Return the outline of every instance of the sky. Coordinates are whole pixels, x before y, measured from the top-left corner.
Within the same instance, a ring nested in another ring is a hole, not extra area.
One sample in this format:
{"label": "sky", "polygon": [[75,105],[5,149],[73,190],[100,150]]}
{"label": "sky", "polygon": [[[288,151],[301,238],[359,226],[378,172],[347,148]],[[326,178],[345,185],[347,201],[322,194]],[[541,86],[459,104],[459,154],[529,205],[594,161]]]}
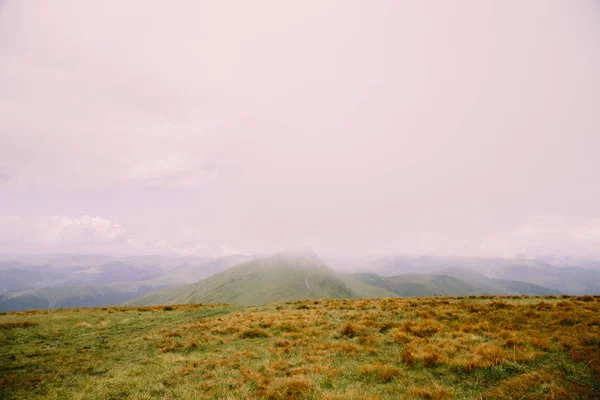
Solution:
{"label": "sky", "polygon": [[328,256],[402,254],[530,256],[549,254],[600,256],[600,1],[594,0],[565,1],[476,0],[413,2],[385,0],[227,1],[156,1],[0,0],[0,252],[92,252],[206,254],[235,251],[246,253],[273,252],[297,246],[309,246]]}

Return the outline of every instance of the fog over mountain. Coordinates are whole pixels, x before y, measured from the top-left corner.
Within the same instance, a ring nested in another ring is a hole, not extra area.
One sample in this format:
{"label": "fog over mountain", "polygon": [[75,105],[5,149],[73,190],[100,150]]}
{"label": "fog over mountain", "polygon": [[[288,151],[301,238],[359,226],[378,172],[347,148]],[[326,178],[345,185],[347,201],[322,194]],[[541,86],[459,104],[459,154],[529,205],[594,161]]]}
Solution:
{"label": "fog over mountain", "polygon": [[77,253],[123,256],[220,257],[235,254],[268,254],[308,244],[323,258],[413,256],[531,258],[549,265],[579,267],[600,257],[600,112],[600,2],[593,0],[567,1],[467,0],[459,2],[336,1],[170,2],[133,0],[118,2],[0,0],[0,252],[7,254]]}

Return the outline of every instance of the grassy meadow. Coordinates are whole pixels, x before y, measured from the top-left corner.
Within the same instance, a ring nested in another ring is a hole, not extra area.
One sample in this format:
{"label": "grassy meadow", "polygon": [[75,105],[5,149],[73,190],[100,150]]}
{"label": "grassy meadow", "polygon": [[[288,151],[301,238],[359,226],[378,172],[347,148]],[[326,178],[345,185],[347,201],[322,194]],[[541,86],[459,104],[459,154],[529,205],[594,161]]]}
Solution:
{"label": "grassy meadow", "polygon": [[520,297],[439,297],[406,299],[394,298],[366,300],[312,300],[270,304],[259,307],[243,307],[224,304],[46,310],[0,314],[0,399],[48,398],[53,399],[240,399],[249,398],[284,399],[600,399],[600,297]]}

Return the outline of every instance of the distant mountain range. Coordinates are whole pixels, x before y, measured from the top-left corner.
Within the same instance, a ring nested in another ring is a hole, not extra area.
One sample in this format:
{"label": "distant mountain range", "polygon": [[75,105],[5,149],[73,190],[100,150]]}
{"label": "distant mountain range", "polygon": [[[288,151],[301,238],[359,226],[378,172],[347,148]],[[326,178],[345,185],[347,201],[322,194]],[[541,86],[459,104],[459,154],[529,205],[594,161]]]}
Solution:
{"label": "distant mountain range", "polygon": [[425,296],[460,296],[483,295],[557,295],[562,293],[556,290],[533,284],[522,282],[490,279],[482,276],[463,274],[463,279],[443,274],[409,274],[387,277],[379,276],[375,274],[364,273],[352,275],[366,283],[388,290],[402,297]]}
{"label": "distant mountain range", "polygon": [[278,253],[270,256],[232,255],[216,258],[148,256],[118,257],[103,255],[35,255],[0,259],[0,311],[22,310],[36,308],[79,307],[105,306],[125,303],[134,305],[223,302],[250,305],[300,299],[401,297],[445,295],[513,295],[600,294],[600,273],[592,259],[583,264],[592,268],[575,265],[576,260],[570,259],[569,266],[559,266],[556,258],[551,258],[552,264],[544,261],[527,259],[420,257],[398,256],[361,260],[346,264],[347,260],[330,260],[326,263],[310,250],[301,249]]}
{"label": "distant mountain range", "polygon": [[[497,286],[506,287],[506,282],[492,282],[491,280],[522,282],[546,287],[562,293],[577,295],[590,294],[600,294],[600,272],[597,261],[591,260],[580,260],[587,268],[573,265],[574,259],[569,259],[569,266],[552,265],[538,259],[515,259],[493,258],[463,257],[446,257],[424,256],[417,257],[403,256],[394,256],[375,259],[354,267],[352,271],[374,273],[384,276],[390,276],[404,274],[444,274],[486,286],[488,290],[494,293],[502,294],[502,290]],[[512,283],[513,289],[517,289],[518,284]],[[553,257],[553,262],[557,264],[557,259]]]}
{"label": "distant mountain range", "polygon": [[0,311],[12,311],[44,308],[89,307],[112,305],[119,304],[158,289],[195,282],[222,271],[232,266],[254,258],[254,256],[233,255],[214,259],[207,259],[195,257],[170,258],[162,256],[143,256],[118,259],[102,256],[77,256],[67,255],[63,257],[53,255],[41,259],[55,263],[51,265],[29,265],[15,261],[0,262]]}

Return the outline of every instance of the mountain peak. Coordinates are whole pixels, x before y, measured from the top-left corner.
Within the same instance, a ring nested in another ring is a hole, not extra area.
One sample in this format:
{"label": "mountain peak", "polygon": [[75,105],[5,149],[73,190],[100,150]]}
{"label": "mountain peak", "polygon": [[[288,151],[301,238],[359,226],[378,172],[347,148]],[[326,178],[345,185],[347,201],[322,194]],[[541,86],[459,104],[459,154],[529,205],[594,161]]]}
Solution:
{"label": "mountain peak", "polygon": [[277,259],[282,259],[286,261],[294,262],[303,261],[321,265],[326,265],[321,259],[311,248],[307,246],[302,247],[297,247],[273,254],[270,258]]}

